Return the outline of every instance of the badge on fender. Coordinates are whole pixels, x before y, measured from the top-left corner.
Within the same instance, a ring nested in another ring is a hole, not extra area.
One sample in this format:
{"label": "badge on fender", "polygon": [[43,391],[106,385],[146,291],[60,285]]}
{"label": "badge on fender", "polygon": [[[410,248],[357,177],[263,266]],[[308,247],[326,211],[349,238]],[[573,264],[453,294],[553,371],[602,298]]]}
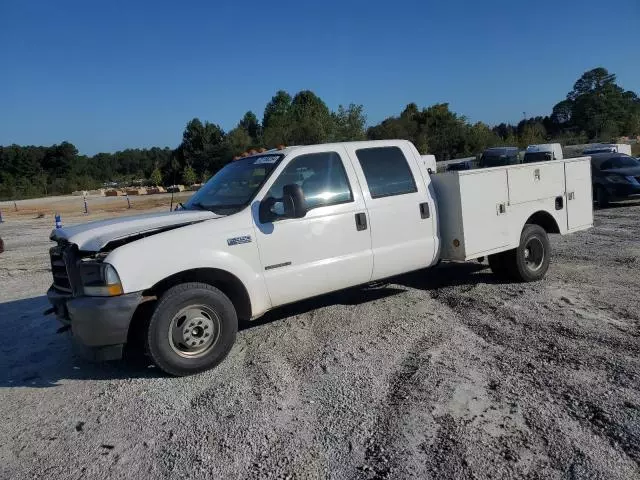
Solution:
{"label": "badge on fender", "polygon": [[227,242],[228,246],[233,246],[235,245],[248,243],[252,242],[251,236],[248,235],[246,236],[235,237],[227,239]]}

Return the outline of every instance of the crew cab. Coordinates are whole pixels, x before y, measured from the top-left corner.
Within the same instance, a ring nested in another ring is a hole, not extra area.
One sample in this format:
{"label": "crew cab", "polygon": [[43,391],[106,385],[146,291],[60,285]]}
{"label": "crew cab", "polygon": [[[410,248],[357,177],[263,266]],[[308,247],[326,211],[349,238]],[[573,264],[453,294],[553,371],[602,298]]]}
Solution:
{"label": "crew cab", "polygon": [[228,163],[177,211],[120,218],[55,229],[50,238],[57,243],[51,250],[53,284],[47,293],[59,320],[69,324],[74,338],[101,359],[120,358],[135,326],[143,328],[146,351],[158,367],[170,375],[185,375],[211,368],[223,360],[234,344],[239,320],[252,320],[277,307],[325,293],[369,283],[436,265],[440,260],[463,261],[487,257],[494,274],[517,281],[542,280],[550,264],[549,234],[564,234],[589,228],[593,224],[590,161],[584,158],[435,174],[435,157],[420,154],[412,143],[400,139],[288,147],[247,156]]}

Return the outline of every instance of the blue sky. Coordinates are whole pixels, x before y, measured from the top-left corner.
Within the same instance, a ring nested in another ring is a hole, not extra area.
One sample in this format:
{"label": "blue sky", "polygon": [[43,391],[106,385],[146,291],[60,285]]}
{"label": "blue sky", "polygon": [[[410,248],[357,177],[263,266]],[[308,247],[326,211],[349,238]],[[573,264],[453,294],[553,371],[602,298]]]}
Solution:
{"label": "blue sky", "polygon": [[1,0],[0,11],[0,146],[12,143],[47,145],[68,140],[86,154],[132,147],[178,146],[185,123],[194,116],[218,123],[226,130],[233,128],[245,111],[252,110],[261,118],[265,105],[279,88],[292,93],[311,88],[333,109],[352,102],[364,105],[369,125],[398,112],[410,101],[422,106],[448,101],[455,112],[492,124],[546,113],[563,98],[583,71],[600,65],[617,74],[620,85],[640,93],[640,0],[545,0],[351,1],[293,2],[261,1],[225,2],[211,0],[173,1]]}

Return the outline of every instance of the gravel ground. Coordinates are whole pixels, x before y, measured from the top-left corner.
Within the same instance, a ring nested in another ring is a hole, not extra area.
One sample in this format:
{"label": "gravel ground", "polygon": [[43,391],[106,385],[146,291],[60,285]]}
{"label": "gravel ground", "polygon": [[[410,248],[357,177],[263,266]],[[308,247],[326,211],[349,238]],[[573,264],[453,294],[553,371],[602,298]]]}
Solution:
{"label": "gravel ground", "polygon": [[48,306],[44,294],[50,281],[47,253],[51,219],[16,219],[0,226],[7,250],[0,258],[0,322],[5,333],[0,337],[0,478],[312,478],[361,479],[384,478],[459,479],[471,478],[620,479],[640,478],[640,240],[640,203],[596,211],[596,226],[590,231],[551,240],[555,252],[547,279],[528,285],[498,283],[483,264],[450,264],[400,277],[387,285],[332,294],[273,312],[263,319],[244,326],[229,357],[217,369],[190,378],[167,378],[145,363],[90,364],[74,355],[67,334],[57,333],[57,321],[40,313]]}

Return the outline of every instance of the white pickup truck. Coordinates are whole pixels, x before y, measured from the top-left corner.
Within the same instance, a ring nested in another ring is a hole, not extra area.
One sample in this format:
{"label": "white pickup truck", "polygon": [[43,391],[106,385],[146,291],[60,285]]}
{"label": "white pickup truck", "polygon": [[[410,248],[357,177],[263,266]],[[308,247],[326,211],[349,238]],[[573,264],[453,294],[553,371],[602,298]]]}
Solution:
{"label": "white pickup truck", "polygon": [[70,325],[74,338],[100,359],[119,358],[133,331],[143,330],[146,350],[158,367],[171,375],[185,375],[211,368],[223,360],[234,344],[239,320],[251,320],[278,306],[345,288],[365,284],[434,265],[443,260],[465,261],[487,256],[493,273],[518,281],[539,281],[548,269],[550,257],[548,233],[564,234],[589,228],[593,224],[590,160],[583,158],[436,174],[434,156],[421,156],[410,141],[387,140],[290,147],[258,153],[229,163],[204,185],[180,210],[89,223],[54,230],[50,238],[58,244],[50,250],[53,280],[48,296],[58,319]]}

